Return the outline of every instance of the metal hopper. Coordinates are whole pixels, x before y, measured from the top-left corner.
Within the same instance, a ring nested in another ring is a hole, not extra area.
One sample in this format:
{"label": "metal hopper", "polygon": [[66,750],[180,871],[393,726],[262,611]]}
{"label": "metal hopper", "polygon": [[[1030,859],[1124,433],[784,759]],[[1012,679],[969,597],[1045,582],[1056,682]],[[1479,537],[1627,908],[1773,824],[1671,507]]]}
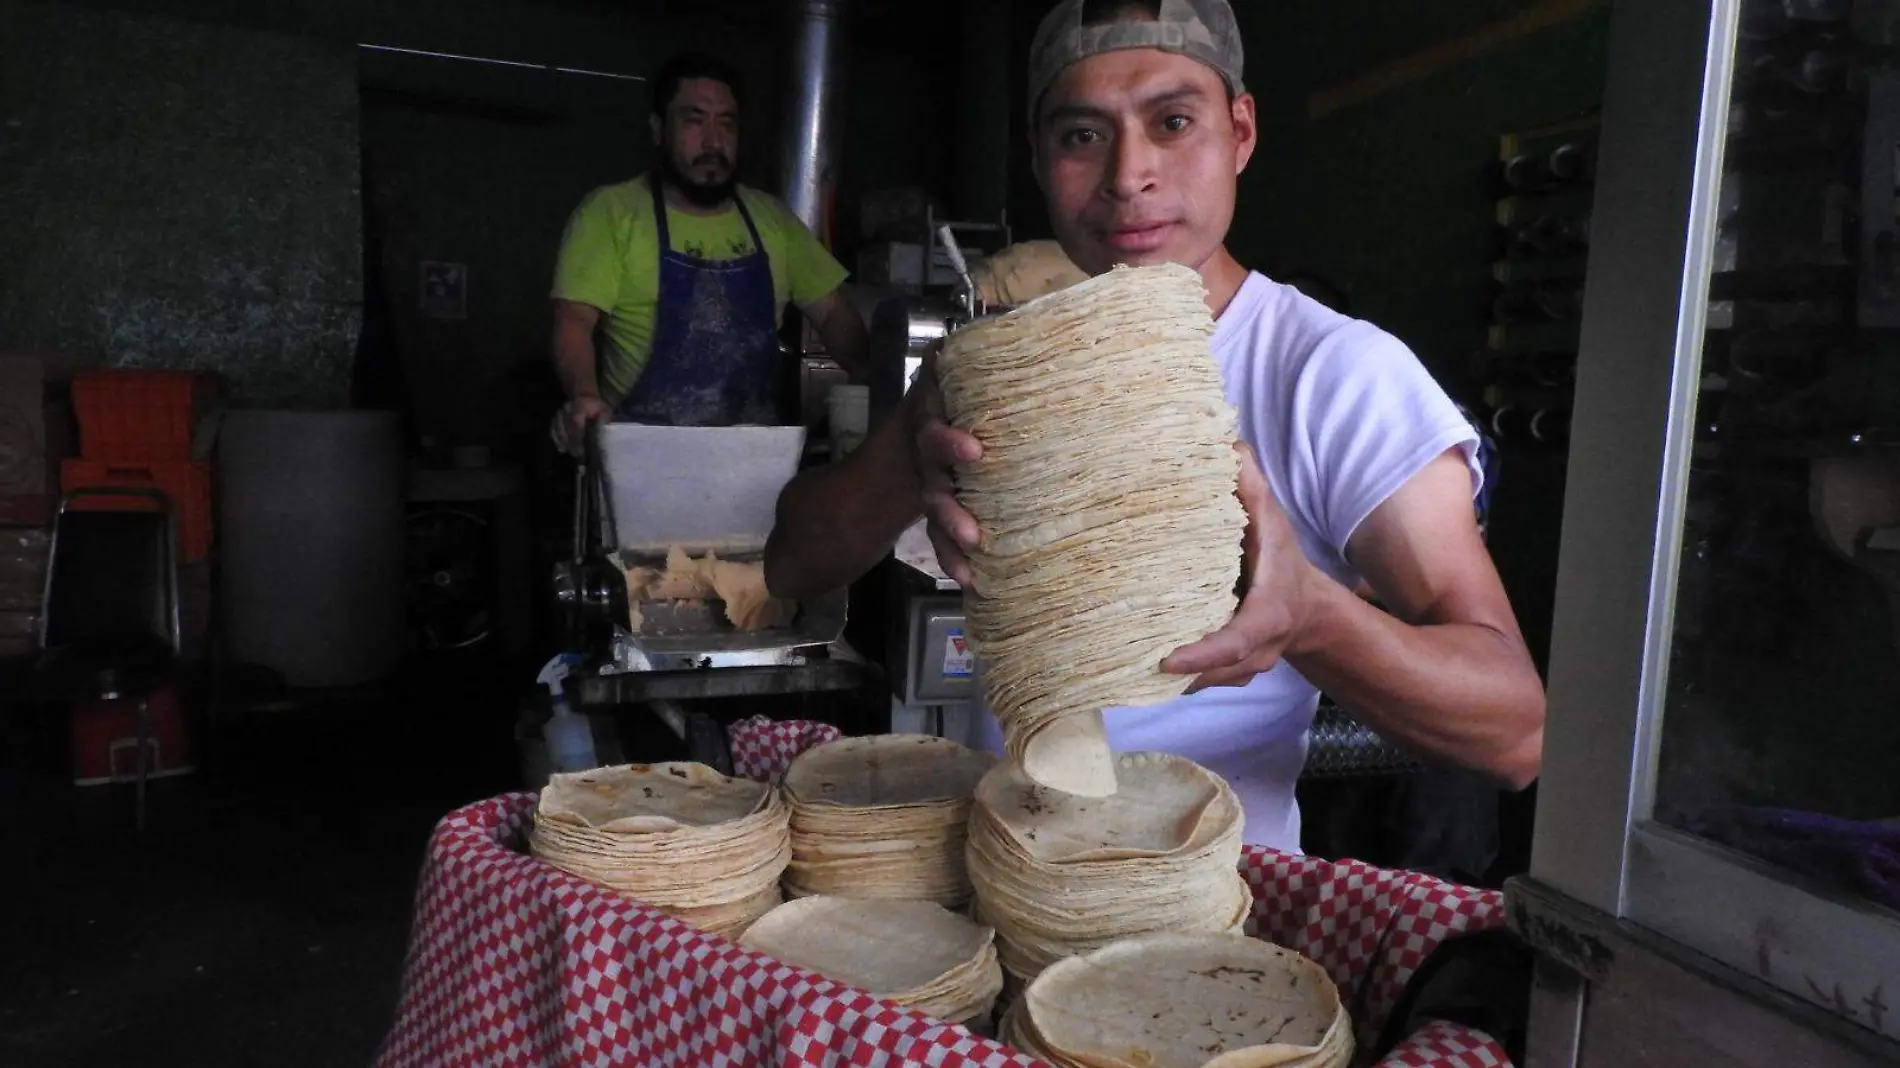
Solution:
{"label": "metal hopper", "polygon": [[[598,521],[581,525],[593,528],[606,558],[621,573],[634,566],[663,568],[668,549],[677,546],[696,558],[713,551],[723,560],[758,561],[772,529],[778,493],[797,471],[807,434],[803,426],[677,427],[612,422],[595,428],[590,438],[583,498],[595,501]],[[848,592],[843,589],[800,605],[790,624],[751,633],[728,624],[721,601],[637,601],[613,623],[612,662],[619,671],[651,671],[791,664],[799,649],[837,641],[846,623]]]}

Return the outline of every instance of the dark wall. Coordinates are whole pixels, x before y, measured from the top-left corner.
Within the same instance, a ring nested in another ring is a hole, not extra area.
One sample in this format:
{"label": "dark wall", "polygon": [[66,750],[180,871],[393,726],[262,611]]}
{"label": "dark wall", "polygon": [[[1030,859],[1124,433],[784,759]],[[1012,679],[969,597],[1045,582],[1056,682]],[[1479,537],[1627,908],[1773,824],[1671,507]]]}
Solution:
{"label": "dark wall", "polygon": [[637,5],[604,0],[284,0],[64,0],[59,6],[96,8],[169,17],[210,24],[257,29],[354,45],[360,43],[638,74],[656,66],[667,51],[685,42],[719,47],[736,36],[742,42],[773,31],[777,23],[761,15],[767,7],[783,8],[766,0],[645,0]]}
{"label": "dark wall", "polygon": [[1588,113],[1599,104],[1605,58],[1608,5],[1511,41],[1322,118],[1309,116],[1310,95],[1533,8],[1551,5],[1523,0],[1461,0],[1455,3],[1416,4],[1395,0],[1346,0],[1326,5],[1238,5],[1263,118],[1260,149],[1243,180],[1232,248],[1245,262],[1268,271],[1316,270],[1349,289],[1354,311],[1406,339],[1453,393],[1463,393],[1467,356],[1482,344],[1489,316],[1495,189],[1490,175],[1501,135]]}
{"label": "dark wall", "polygon": [[[0,143],[0,200],[10,255],[0,272],[0,343],[84,349],[117,361],[217,367],[249,402],[332,404],[355,393],[412,408],[418,433],[455,443],[531,444],[554,399],[547,360],[547,295],[558,238],[568,214],[590,187],[633,177],[651,163],[646,77],[674,50],[701,47],[731,59],[748,77],[740,178],[776,192],[790,4],[779,0],[675,0],[629,5],[600,0],[470,0],[450,6],[418,0],[90,0],[35,6],[0,0],[0,81],[11,126]],[[905,14],[867,3],[848,21],[838,238],[854,238],[857,195],[883,185],[920,184],[943,197],[951,175],[950,88],[955,62],[952,10]],[[420,277],[424,261],[464,265],[468,290],[462,318],[424,314]],[[489,63],[358,48],[364,44],[507,62]]]}
{"label": "dark wall", "polygon": [[[863,193],[883,188],[917,185],[948,204],[954,171],[956,102],[953,98],[957,63],[954,10],[914,11],[895,19],[886,9],[877,21],[860,23],[847,68],[842,115],[844,131],[840,148],[837,232],[839,248],[848,253],[860,239],[858,203]],[[854,256],[840,253],[845,267],[855,268]],[[911,5],[890,5],[895,10]]]}
{"label": "dark wall", "polygon": [[345,396],[362,300],[355,73],[352,50],[332,43],[235,28],[0,0],[0,299],[0,346],[65,350],[122,364],[216,369],[241,401],[269,404],[335,404]]}
{"label": "dark wall", "polygon": [[[547,296],[562,227],[580,198],[595,186],[629,179],[653,165],[647,82],[384,54],[365,54],[363,139],[376,291],[387,298],[388,345],[398,358],[421,430],[457,442],[535,447],[557,396],[546,366],[549,326]],[[866,7],[869,15],[848,19],[840,107],[841,139],[834,233],[842,262],[852,266],[859,195],[882,186],[920,184],[942,195],[950,170],[950,95],[924,53],[938,37],[896,24],[888,12]],[[700,47],[735,62],[746,79],[740,154],[741,181],[779,193],[780,130],[787,105],[788,4],[709,5],[688,20],[667,18],[665,11],[620,11],[615,23],[575,37],[571,51],[551,41],[537,58],[605,73],[646,76],[675,49]],[[424,260],[467,264],[469,287],[466,320],[433,319],[420,311],[419,268]],[[618,36],[624,47],[608,58],[597,55],[601,36]],[[525,54],[517,48],[487,55],[509,58]]]}

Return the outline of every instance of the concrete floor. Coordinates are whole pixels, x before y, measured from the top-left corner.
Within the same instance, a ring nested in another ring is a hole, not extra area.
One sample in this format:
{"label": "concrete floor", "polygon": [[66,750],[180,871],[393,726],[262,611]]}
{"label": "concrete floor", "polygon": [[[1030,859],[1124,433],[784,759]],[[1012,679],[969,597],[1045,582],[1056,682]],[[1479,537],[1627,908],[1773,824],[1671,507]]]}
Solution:
{"label": "concrete floor", "polygon": [[9,814],[9,861],[0,889],[0,1062],[13,1068],[156,1065],[243,1066],[363,1065],[373,1056],[391,1017],[407,936],[411,897],[428,833],[444,811],[518,785],[512,742],[514,689],[477,675],[448,690],[412,679],[385,696],[254,715],[226,735],[203,774],[159,782],[148,799],[148,830],[134,833],[131,788],[73,788],[58,773],[60,718],[46,712],[0,735],[0,811]]}

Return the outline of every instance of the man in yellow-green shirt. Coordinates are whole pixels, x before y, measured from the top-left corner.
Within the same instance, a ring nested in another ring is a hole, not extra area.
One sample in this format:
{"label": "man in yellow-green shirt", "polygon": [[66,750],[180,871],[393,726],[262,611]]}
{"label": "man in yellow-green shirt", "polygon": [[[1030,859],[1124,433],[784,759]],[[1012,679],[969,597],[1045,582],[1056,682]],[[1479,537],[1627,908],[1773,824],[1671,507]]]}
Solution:
{"label": "man in yellow-green shirt", "polygon": [[[838,289],[848,273],[780,201],[736,182],[740,82],[735,70],[715,58],[687,54],[670,60],[655,79],[651,127],[658,150],[658,165],[645,176],[592,191],[572,214],[563,235],[554,282],[554,360],[568,398],[551,429],[556,445],[578,454],[586,425],[601,418],[693,427],[780,422],[779,383],[787,375],[777,329],[785,306],[795,303],[811,321],[831,357],[861,379],[867,342],[864,323]],[[597,327],[605,344],[596,348]]]}

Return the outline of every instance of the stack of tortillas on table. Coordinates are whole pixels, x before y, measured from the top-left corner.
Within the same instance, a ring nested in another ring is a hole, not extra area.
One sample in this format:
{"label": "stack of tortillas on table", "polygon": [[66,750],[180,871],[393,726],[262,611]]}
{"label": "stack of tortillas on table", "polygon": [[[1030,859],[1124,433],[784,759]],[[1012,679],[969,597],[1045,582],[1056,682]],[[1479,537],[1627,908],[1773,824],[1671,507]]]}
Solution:
{"label": "stack of tortillas on table", "polygon": [[1240,802],[1223,780],[1183,757],[1136,752],[1117,758],[1118,792],[1100,800],[1067,794],[1031,782],[1015,762],[1000,764],[978,784],[971,818],[968,866],[977,897],[973,917],[996,929],[1001,963],[1021,986],[1057,960],[1103,947],[1123,937],[1159,932],[1240,932],[1252,908],[1252,894],[1238,871],[1243,820]]}
{"label": "stack of tortillas on table", "polygon": [[996,762],[994,757],[936,736],[900,734],[839,739],[803,752],[792,762],[783,781],[791,812],[792,859],[785,877],[787,895],[843,894],[852,897],[928,901],[955,907],[971,896],[964,856],[971,795],[977,783]]}
{"label": "stack of tortillas on table", "polygon": [[997,317],[971,324],[946,338],[937,372],[949,421],[983,443],[983,459],[958,466],[957,498],[981,526],[981,544],[969,557],[974,580],[964,602],[985,696],[1002,727],[1008,751],[1036,782],[1075,794],[1103,797],[1115,790],[1114,769],[1101,714],[1107,707],[1153,705],[1181,695],[1191,679],[1159,671],[1164,657],[1222,627],[1233,614],[1246,519],[1237,498],[1237,422],[1209,344],[1215,327],[1198,273],[1181,265],[1115,269]]}
{"label": "stack of tortillas on table", "polygon": [[1351,1024],[1336,988],[1323,968],[1297,953],[1241,935],[1172,934],[1137,937],[1060,963],[1046,970],[1009,1009],[999,1027],[999,1039],[1060,1068],[1347,1068],[1355,1049]]}
{"label": "stack of tortillas on table", "polygon": [[1003,984],[990,929],[930,902],[851,899],[817,895],[783,904],[754,924],[741,939],[743,945],[784,962],[812,971],[918,1013],[956,1024],[988,1016]]}
{"label": "stack of tortillas on table", "polygon": [[604,768],[582,773],[554,775],[540,796],[528,842],[533,855],[575,875],[626,894],[712,933],[734,938],[783,900],[778,882],[790,858],[789,809],[769,784],[724,776],[702,763],[662,763]]}

